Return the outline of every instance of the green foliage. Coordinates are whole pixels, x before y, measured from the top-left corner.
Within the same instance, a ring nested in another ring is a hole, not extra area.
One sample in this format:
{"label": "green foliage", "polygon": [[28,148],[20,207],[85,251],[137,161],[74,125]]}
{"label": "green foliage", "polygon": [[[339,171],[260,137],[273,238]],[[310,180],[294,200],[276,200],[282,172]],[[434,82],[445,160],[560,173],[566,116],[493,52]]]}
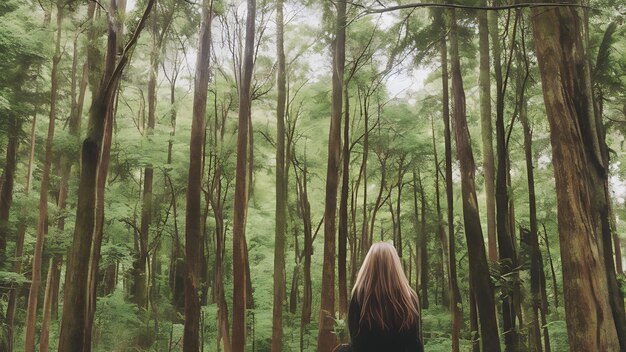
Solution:
{"label": "green foliage", "polygon": [[120,287],[114,291],[111,295],[98,298],[95,318],[96,328],[98,332],[95,336],[99,336],[98,344],[110,350],[124,350],[134,345],[133,339],[138,328],[142,325],[142,321],[139,316],[139,311],[136,306],[126,301],[123,289]]}

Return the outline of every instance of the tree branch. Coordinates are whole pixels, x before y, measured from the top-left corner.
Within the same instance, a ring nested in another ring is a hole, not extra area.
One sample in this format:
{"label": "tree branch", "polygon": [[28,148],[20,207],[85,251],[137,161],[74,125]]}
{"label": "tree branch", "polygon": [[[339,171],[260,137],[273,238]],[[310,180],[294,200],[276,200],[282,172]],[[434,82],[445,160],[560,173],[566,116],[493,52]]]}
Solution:
{"label": "tree branch", "polygon": [[348,2],[351,4],[360,7],[364,9],[364,14],[370,14],[383,13],[412,8],[419,8],[423,7],[434,8],[467,9],[474,10],[484,10],[493,11],[526,8],[549,7],[572,7],[592,9],[592,7],[586,5],[571,3],[567,3],[563,2],[559,3],[520,3],[508,5],[494,6],[476,6],[456,4],[426,3],[413,3],[381,8],[371,8],[352,2]]}

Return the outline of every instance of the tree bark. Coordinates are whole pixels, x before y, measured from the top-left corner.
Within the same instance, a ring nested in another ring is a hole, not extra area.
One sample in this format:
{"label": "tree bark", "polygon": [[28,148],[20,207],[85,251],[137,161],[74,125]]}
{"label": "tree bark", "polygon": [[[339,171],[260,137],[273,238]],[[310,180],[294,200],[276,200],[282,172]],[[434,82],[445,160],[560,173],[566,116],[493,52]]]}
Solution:
{"label": "tree bark", "polygon": [[183,351],[188,352],[200,352],[199,340],[200,316],[200,299],[198,293],[200,289],[200,240],[202,235],[201,216],[201,200],[202,164],[198,161],[202,160],[205,129],[204,124],[206,111],[207,91],[210,78],[210,50],[211,44],[212,0],[204,0],[202,6],[202,19],[199,37],[199,49],[197,53],[197,63],[194,84],[194,95],[189,155],[190,159],[186,199],[185,250],[185,316],[183,340]]}
{"label": "tree bark", "polygon": [[568,329],[568,337],[571,351],[620,351],[620,344],[611,306],[606,265],[602,259],[602,245],[597,242],[602,234],[602,221],[599,207],[605,199],[605,192],[597,192],[598,184],[602,185],[604,166],[599,146],[591,90],[591,79],[585,57],[586,50],[582,35],[583,27],[576,8],[566,7],[532,10],[533,29],[538,61],[542,79],[544,98],[550,126],[557,199],[559,233],[563,273],[566,320]]}
{"label": "tree bark", "polygon": [[484,240],[478,210],[478,206],[475,187],[475,166],[470,142],[465,109],[465,95],[463,87],[458,49],[458,39],[455,9],[451,11],[450,43],[452,71],[452,87],[454,102],[454,123],[457,148],[457,157],[460,163],[461,171],[461,185],[463,197],[463,209],[465,232],[468,248],[469,265],[474,270],[470,270],[470,279],[473,284],[480,322],[480,329],[481,341],[483,350],[498,352],[500,348],[498,329],[495,312],[494,288],[489,275],[489,270],[484,245]]}
{"label": "tree bark", "polygon": [[[497,18],[497,13],[492,12],[489,25],[492,39],[494,68],[496,83],[496,148],[498,165],[496,179],[496,188],[497,226],[497,236],[500,264],[502,275],[514,275],[512,270],[517,267],[515,250],[510,229],[511,223],[507,182],[508,169],[507,164],[508,153],[506,142],[506,134],[504,122],[504,117],[506,82],[507,77],[503,78],[501,59],[501,49]],[[514,299],[515,295],[513,289],[507,289],[502,300],[503,331],[506,351],[512,352],[517,350],[516,313]],[[515,39],[517,20],[513,26],[513,41]]]}
{"label": "tree bark", "polygon": [[272,339],[272,352],[280,352],[282,348],[283,329],[282,324],[283,305],[285,300],[283,287],[285,286],[285,248],[287,204],[288,198],[287,192],[288,186],[285,169],[287,165],[285,161],[285,120],[286,98],[286,68],[284,46],[284,33],[283,0],[278,0],[276,4],[277,48],[277,110],[276,161],[276,200],[274,260],[274,285]]}
{"label": "tree bark", "polygon": [[337,11],[333,49],[332,97],[331,120],[329,134],[328,156],[325,199],[324,226],[324,256],[321,288],[322,292],[317,343],[317,350],[323,352],[331,352],[335,346],[336,337],[333,333],[335,309],[335,299],[334,295],[335,287],[335,223],[341,140],[341,123],[343,100],[343,76],[345,64],[346,18],[346,1],[342,0],[336,3]]}
{"label": "tree bark", "polygon": [[348,227],[348,195],[349,197],[350,158],[349,103],[348,88],[346,84],[344,88],[344,96],[343,98],[345,103],[342,154],[341,158],[342,164],[342,170],[341,174],[342,178],[339,211],[338,242],[338,291],[339,295],[338,300],[339,313],[341,317],[347,317],[348,309],[347,265],[347,249]]}
{"label": "tree bark", "polygon": [[246,33],[243,62],[243,75],[239,92],[239,109],[237,144],[237,151],[233,231],[233,306],[232,347],[234,351],[244,351],[246,343],[246,311],[248,291],[247,285],[248,277],[246,267],[246,251],[245,231],[246,209],[248,202],[249,174],[250,170],[248,170],[250,122],[251,95],[251,81],[253,69],[253,63],[255,34],[256,0],[247,0],[247,10]]}
{"label": "tree bark", "polygon": [[[99,87],[93,99],[89,115],[89,124],[88,133],[82,145],[81,154],[81,167],[78,191],[78,199],[76,221],[72,247],[69,255],[65,281],[64,302],[70,302],[74,304],[64,306],[59,341],[59,351],[89,351],[84,348],[84,342],[90,338],[91,332],[85,329],[92,324],[86,313],[90,311],[89,292],[89,271],[84,268],[85,263],[93,263],[89,260],[95,253],[99,258],[100,252],[92,253],[92,244],[96,222],[97,189],[100,161],[109,155],[101,155],[101,151],[108,151],[104,138],[107,123],[112,123],[109,119],[119,81],[129,59],[129,50],[135,45],[153,6],[155,0],[149,0],[145,10],[135,30],[120,56],[119,62],[115,65],[115,52],[116,44],[115,31],[109,30],[106,68]],[[114,21],[110,19],[109,23],[110,27]]]}
{"label": "tree bark", "polygon": [[9,232],[9,217],[13,199],[14,178],[17,162],[17,153],[19,145],[19,133],[21,132],[22,122],[17,118],[11,118],[9,123],[10,130],[6,152],[6,156],[4,172],[4,178],[0,192],[0,264],[4,263],[6,259],[6,249],[7,239]]}
{"label": "tree bark", "polygon": [[[485,184],[486,203],[487,215],[488,251],[490,261],[496,261],[498,256],[497,250],[496,227],[496,213],[494,176],[495,172],[494,163],[492,119],[491,98],[489,38],[489,27],[487,13],[486,11],[478,11],[479,32],[480,68],[479,81],[482,148],[483,165]],[[487,1],[483,0],[481,4],[486,5]]]}
{"label": "tree bark", "polygon": [[[452,352],[458,352],[460,347],[460,333],[462,318],[462,314],[460,306],[461,302],[460,292],[458,287],[456,265],[456,241],[454,229],[454,216],[453,207],[454,201],[452,171],[452,144],[450,123],[449,98],[449,83],[447,43],[445,36],[440,39],[440,52],[442,71],[442,111],[444,126],[445,162],[445,175],[447,207],[448,247],[448,260],[447,265],[449,273],[448,285],[449,287],[449,303],[453,314],[452,321]],[[444,13],[438,10],[436,18],[440,25],[445,28]]]}

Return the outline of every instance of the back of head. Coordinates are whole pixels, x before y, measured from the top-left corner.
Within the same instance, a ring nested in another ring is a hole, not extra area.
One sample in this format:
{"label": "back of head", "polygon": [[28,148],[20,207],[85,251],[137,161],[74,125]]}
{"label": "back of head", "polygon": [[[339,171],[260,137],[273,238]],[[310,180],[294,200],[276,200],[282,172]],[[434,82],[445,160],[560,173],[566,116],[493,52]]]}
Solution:
{"label": "back of head", "polygon": [[408,330],[417,324],[418,315],[416,294],[411,287],[403,271],[401,262],[393,245],[381,242],[372,245],[359,271],[352,294],[361,307],[361,324],[365,323],[370,327],[377,327],[383,331],[394,330]]}

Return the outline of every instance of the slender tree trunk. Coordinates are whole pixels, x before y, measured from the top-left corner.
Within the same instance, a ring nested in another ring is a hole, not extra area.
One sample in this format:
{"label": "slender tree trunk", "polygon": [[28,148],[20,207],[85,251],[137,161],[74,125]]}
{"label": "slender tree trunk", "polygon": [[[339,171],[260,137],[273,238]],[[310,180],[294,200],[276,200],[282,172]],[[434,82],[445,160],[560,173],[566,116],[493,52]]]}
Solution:
{"label": "slender tree trunk", "polygon": [[[488,251],[490,261],[496,261],[498,257],[496,237],[496,213],[494,176],[495,172],[494,167],[493,137],[491,111],[491,95],[489,41],[489,29],[488,24],[487,11],[478,11],[479,33],[480,61],[480,73],[479,78],[480,98],[481,129],[483,166],[485,182],[485,189],[487,209],[487,215]],[[483,0],[481,4],[486,5],[487,1]]]}
{"label": "slender tree trunk", "polygon": [[[529,210],[530,231],[526,233],[522,230],[520,234],[523,242],[527,243],[529,249],[531,290],[530,299],[531,304],[530,311],[530,320],[528,324],[528,345],[529,351],[536,352],[542,352],[542,345],[541,332],[540,317],[545,318],[545,312],[543,311],[541,275],[543,271],[543,262],[539,248],[535,185],[532,146],[532,133],[528,119],[527,104],[525,97],[525,84],[529,74],[528,67],[527,58],[522,56],[521,50],[517,50],[517,58],[519,70],[518,77],[518,95],[519,115],[523,130],[523,138],[528,188]],[[546,343],[549,347],[549,336],[547,332],[547,326],[544,327]],[[526,49],[523,36],[521,45]],[[523,65],[525,65],[523,74],[521,73]]]}
{"label": "slender tree trunk", "polygon": [[212,0],[204,0],[202,6],[202,20],[199,37],[199,49],[197,53],[197,60],[194,84],[194,97],[192,117],[192,124],[190,142],[190,159],[186,200],[187,198],[185,233],[185,318],[183,340],[183,351],[188,352],[200,352],[199,338],[200,318],[200,300],[199,296],[200,284],[200,240],[202,235],[201,216],[201,200],[202,164],[198,161],[202,160],[205,129],[204,124],[206,110],[207,92],[210,75],[210,50],[211,44]]}
{"label": "slender tree trunk", "polygon": [[458,49],[458,37],[455,10],[452,9],[450,38],[452,73],[452,87],[454,102],[454,122],[457,147],[457,157],[460,162],[461,172],[461,182],[463,197],[463,208],[465,231],[468,248],[469,266],[474,269],[470,271],[470,279],[473,285],[479,314],[482,349],[496,352],[500,351],[500,345],[495,310],[494,288],[489,275],[489,270],[485,252],[483,235],[478,210],[478,206],[475,188],[475,168],[466,117],[465,104],[465,95],[463,87]]}
{"label": "slender tree trunk", "polygon": [[33,259],[31,282],[29,293],[26,320],[25,345],[24,351],[29,352],[33,352],[35,347],[36,314],[41,274],[41,269],[43,254],[44,239],[48,214],[48,196],[49,182],[52,159],[52,152],[56,118],[56,107],[58,91],[58,77],[59,65],[61,58],[61,40],[62,26],[64,11],[63,5],[59,4],[57,7],[57,23],[56,46],[52,67],[51,76],[50,109],[49,121],[45,152],[45,159],[42,171],[39,205],[39,216],[37,228],[37,235]]}
{"label": "slender tree trunk", "polygon": [[[428,289],[430,280],[429,275],[428,237],[426,229],[426,204],[425,193],[420,174],[417,179],[419,189],[421,210],[420,213],[421,217],[419,230],[420,242],[419,253],[420,251],[420,261],[417,270],[421,271],[421,284],[422,306],[423,309],[428,309],[429,305],[428,296]],[[445,268],[445,264],[442,266]]]}
{"label": "slender tree trunk", "polygon": [[[506,134],[504,122],[504,96],[506,88],[506,83],[503,78],[501,60],[500,38],[498,31],[497,14],[491,13],[493,15],[489,24],[492,38],[494,67],[496,82],[496,144],[498,168],[497,167],[496,184],[497,230],[497,237],[500,263],[502,270],[502,275],[513,275],[513,268],[517,267],[515,251],[510,230],[510,220],[507,180],[508,169],[507,164],[507,157]],[[516,312],[513,289],[508,289],[502,300],[502,311],[505,348],[507,352],[517,351],[517,335],[515,323]],[[516,22],[512,32],[515,33]]]}
{"label": "slender tree trunk", "polygon": [[[141,308],[147,309],[148,305],[147,281],[146,278],[146,268],[148,257],[148,251],[149,233],[152,216],[152,202],[153,196],[152,191],[153,187],[154,171],[152,165],[147,165],[144,170],[142,203],[139,239],[139,251],[137,259],[133,264],[133,302]],[[155,126],[155,120],[157,97],[157,82],[159,59],[160,44],[157,38],[157,22],[156,11],[152,16],[151,21],[153,21],[152,29],[153,41],[153,46],[150,58],[150,68],[148,86],[148,111],[147,128],[144,135],[149,139]]]}
{"label": "slender tree trunk", "polygon": [[558,286],[556,276],[553,259],[551,254],[547,231],[544,224],[542,222],[544,237],[548,259],[550,266],[552,282],[553,289],[553,293],[555,301],[555,307],[558,308],[559,304]]}
{"label": "slender tree trunk", "polygon": [[363,156],[360,176],[363,177],[363,220],[361,238],[361,261],[364,259],[370,247],[368,226],[369,222],[368,215],[368,192],[367,161],[369,153],[369,123],[368,114],[364,113],[364,126],[363,149]]}
{"label": "slender tree trunk", "polygon": [[303,349],[303,335],[304,327],[310,323],[312,304],[311,262],[312,250],[312,229],[310,205],[308,198],[307,178],[308,178],[306,162],[306,149],[305,152],[305,158],[302,173],[300,177],[298,177],[297,167],[294,167],[294,173],[296,177],[296,181],[298,186],[300,209],[302,215],[304,231],[303,268],[303,288],[302,309],[300,327],[300,348]]}
{"label": "slender tree trunk", "polygon": [[246,209],[248,202],[249,170],[248,170],[250,122],[251,95],[251,81],[253,69],[253,63],[255,32],[256,0],[247,0],[247,13],[245,47],[243,61],[243,75],[239,92],[239,105],[240,105],[238,126],[234,213],[233,224],[233,311],[232,346],[234,351],[244,351],[246,343],[246,310],[248,290],[247,286],[248,274],[246,267],[246,250],[245,231]]}
{"label": "slender tree trunk", "polygon": [[9,124],[10,130],[6,152],[6,156],[4,172],[4,178],[2,182],[2,186],[0,192],[0,265],[5,263],[6,257],[6,249],[7,239],[9,232],[9,220],[10,210],[13,199],[14,178],[17,162],[17,154],[19,143],[19,134],[22,128],[22,122],[17,118],[11,118]]}
{"label": "slender tree trunk", "polygon": [[341,158],[342,164],[342,178],[339,211],[338,242],[338,278],[339,294],[338,301],[339,313],[341,317],[347,317],[348,309],[347,265],[347,248],[348,226],[348,206],[350,167],[350,157],[349,106],[348,86],[344,87],[344,98],[345,103],[342,154]]}
{"label": "slender tree trunk", "polygon": [[346,1],[342,0],[336,3],[337,13],[333,46],[332,100],[332,108],[329,138],[324,220],[324,256],[322,278],[322,292],[317,343],[317,350],[323,352],[331,352],[335,346],[336,337],[333,332],[335,309],[335,299],[334,295],[335,285],[335,223],[338,181],[341,141],[341,123],[343,99],[343,77],[345,62],[346,24]]}
{"label": "slender tree trunk", "polygon": [[[406,264],[403,257],[403,246],[401,229],[400,216],[401,197],[402,189],[403,185],[402,185],[404,174],[404,160],[406,156],[402,155],[399,162],[398,169],[397,189],[398,188],[396,203],[395,219],[393,218],[394,214],[392,212],[392,219],[394,223],[394,236],[399,257],[405,271],[406,271]],[[393,205],[391,205],[391,209],[393,212]],[[421,177],[420,179],[420,189],[421,187]],[[391,196],[390,198],[390,205],[391,203]],[[424,201],[424,198],[421,199]],[[421,205],[424,207],[424,204]]]}
{"label": "slender tree trunk", "polygon": [[283,0],[278,0],[276,4],[277,44],[277,57],[278,61],[277,74],[277,119],[276,152],[276,203],[274,261],[274,281],[272,347],[272,352],[280,352],[282,348],[283,337],[282,316],[285,298],[283,292],[285,273],[285,251],[287,196],[288,181],[286,177],[285,148],[285,119],[286,97],[286,70],[284,46],[284,37]]}
{"label": "slender tree trunk", "polygon": [[[448,261],[449,281],[448,281],[450,301],[450,307],[453,313],[452,322],[452,352],[459,352],[460,344],[460,333],[462,318],[462,314],[460,306],[461,302],[460,292],[458,286],[456,268],[456,241],[454,229],[454,221],[453,204],[454,202],[452,172],[452,144],[450,123],[449,98],[447,44],[445,36],[441,38],[440,47],[440,52],[442,68],[442,111],[444,126],[445,160],[445,174],[447,206],[448,246]],[[444,25],[443,12],[437,12],[437,19],[443,27]]]}
{"label": "slender tree trunk", "polygon": [[554,171],[556,184],[559,233],[563,271],[566,319],[568,330],[568,337],[571,351],[620,351],[620,343],[611,305],[606,264],[601,258],[603,249],[598,240],[602,234],[601,204],[606,199],[604,194],[597,192],[598,184],[603,184],[604,165],[598,140],[597,127],[593,111],[590,76],[585,55],[586,50],[583,40],[583,25],[575,7],[532,10],[533,28],[538,61],[542,79],[545,105],[550,124]]}
{"label": "slender tree trunk", "polygon": [[[441,207],[440,194],[440,178],[439,159],[435,134],[434,121],[434,117],[431,121],[431,126],[433,146],[433,151],[435,166],[435,196],[437,216],[437,230],[440,246],[442,266],[444,273],[442,279],[445,283],[445,277],[449,278],[449,257],[448,248],[449,250],[448,240],[444,224]],[[449,286],[449,282],[443,286]]]}

